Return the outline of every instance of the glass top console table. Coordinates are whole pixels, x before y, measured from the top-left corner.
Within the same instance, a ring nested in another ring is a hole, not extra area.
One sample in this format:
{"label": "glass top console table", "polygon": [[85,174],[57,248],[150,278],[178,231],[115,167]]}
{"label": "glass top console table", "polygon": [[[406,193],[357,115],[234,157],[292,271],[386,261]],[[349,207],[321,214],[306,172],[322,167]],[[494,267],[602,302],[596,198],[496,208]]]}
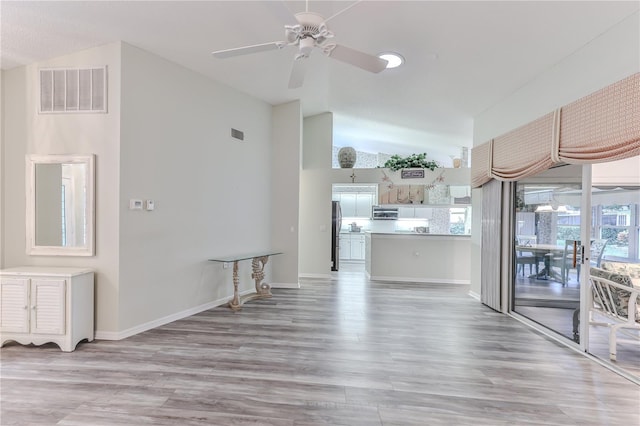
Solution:
{"label": "glass top console table", "polygon": [[[228,304],[229,308],[235,311],[240,310],[243,304],[249,301],[256,299],[268,298],[272,297],[270,285],[261,281],[264,279],[264,268],[270,256],[282,254],[281,252],[261,252],[257,253],[234,256],[227,256],[209,259],[209,261],[224,263],[233,263],[233,287],[234,289],[233,298]],[[238,286],[239,286],[238,264],[240,261],[252,259],[252,278],[255,282],[255,292],[239,298]]]}

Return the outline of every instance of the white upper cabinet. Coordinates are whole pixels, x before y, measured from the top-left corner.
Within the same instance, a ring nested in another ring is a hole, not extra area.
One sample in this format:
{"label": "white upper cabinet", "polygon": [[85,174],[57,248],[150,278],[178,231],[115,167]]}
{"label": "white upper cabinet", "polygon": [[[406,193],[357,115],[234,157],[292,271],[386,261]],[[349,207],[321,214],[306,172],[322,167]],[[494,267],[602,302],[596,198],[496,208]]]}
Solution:
{"label": "white upper cabinet", "polygon": [[369,193],[357,193],[356,196],[356,217],[370,218],[372,213],[373,198],[373,194]]}
{"label": "white upper cabinet", "polygon": [[372,207],[377,199],[377,184],[333,184],[332,189],[332,201],[340,201],[342,217],[347,218],[371,219],[372,211]]}
{"label": "white upper cabinet", "polygon": [[414,218],[415,216],[415,208],[413,207],[398,207],[398,218],[404,219],[407,218]]}
{"label": "white upper cabinet", "polygon": [[[343,217],[354,218],[370,218],[371,214],[374,196],[369,193],[340,193],[339,198],[342,214]],[[335,193],[333,198],[336,198]]]}

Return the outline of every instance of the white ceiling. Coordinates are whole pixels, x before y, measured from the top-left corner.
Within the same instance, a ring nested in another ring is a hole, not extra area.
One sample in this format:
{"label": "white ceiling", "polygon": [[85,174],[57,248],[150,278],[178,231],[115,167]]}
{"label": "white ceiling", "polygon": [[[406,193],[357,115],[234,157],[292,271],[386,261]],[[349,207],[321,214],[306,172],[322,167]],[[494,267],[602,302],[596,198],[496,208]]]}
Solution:
{"label": "white ceiling", "polygon": [[[406,58],[406,64],[400,68],[373,74],[324,56],[317,49],[309,59],[310,65],[303,88],[292,90],[287,88],[291,64],[296,52],[294,47],[221,60],[211,57],[212,51],[285,39],[283,24],[295,24],[283,5],[294,13],[305,10],[304,1],[103,1],[36,2],[3,0],[0,4],[1,24],[1,66],[7,69],[120,40],[151,52],[275,105],[297,99],[301,100],[305,116],[328,111],[334,112],[334,145],[353,146],[362,151],[406,154],[426,151],[436,160],[460,153],[460,147],[472,145],[473,117],[499,101],[639,10],[639,1],[535,1],[363,1],[328,22],[336,36],[333,42],[372,54],[396,50]],[[354,2],[310,1],[307,8],[328,18]]]}

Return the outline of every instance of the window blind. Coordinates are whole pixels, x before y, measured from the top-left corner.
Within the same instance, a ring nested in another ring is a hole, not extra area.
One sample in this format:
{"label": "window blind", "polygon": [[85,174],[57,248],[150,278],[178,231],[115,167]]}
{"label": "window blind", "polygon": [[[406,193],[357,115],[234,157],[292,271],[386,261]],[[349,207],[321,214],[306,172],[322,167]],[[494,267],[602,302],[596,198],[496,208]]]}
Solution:
{"label": "window blind", "polygon": [[636,73],[626,78],[531,122],[472,149],[471,180],[472,187],[479,187],[492,179],[507,181],[513,181],[537,174],[559,163],[575,164],[598,163],[640,156],[640,73]]}

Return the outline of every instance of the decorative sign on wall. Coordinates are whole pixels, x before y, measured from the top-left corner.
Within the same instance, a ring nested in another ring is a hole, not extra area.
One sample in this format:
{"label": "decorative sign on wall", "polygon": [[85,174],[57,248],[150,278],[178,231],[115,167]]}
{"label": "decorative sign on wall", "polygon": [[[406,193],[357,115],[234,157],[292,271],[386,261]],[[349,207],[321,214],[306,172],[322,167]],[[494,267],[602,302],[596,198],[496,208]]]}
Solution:
{"label": "decorative sign on wall", "polygon": [[401,171],[401,179],[421,178],[425,178],[425,173],[424,169],[404,169],[402,170]]}
{"label": "decorative sign on wall", "polygon": [[386,204],[423,204],[424,200],[424,195],[425,185],[395,185],[390,188],[385,188],[382,184],[379,189],[379,204],[385,205]]}

